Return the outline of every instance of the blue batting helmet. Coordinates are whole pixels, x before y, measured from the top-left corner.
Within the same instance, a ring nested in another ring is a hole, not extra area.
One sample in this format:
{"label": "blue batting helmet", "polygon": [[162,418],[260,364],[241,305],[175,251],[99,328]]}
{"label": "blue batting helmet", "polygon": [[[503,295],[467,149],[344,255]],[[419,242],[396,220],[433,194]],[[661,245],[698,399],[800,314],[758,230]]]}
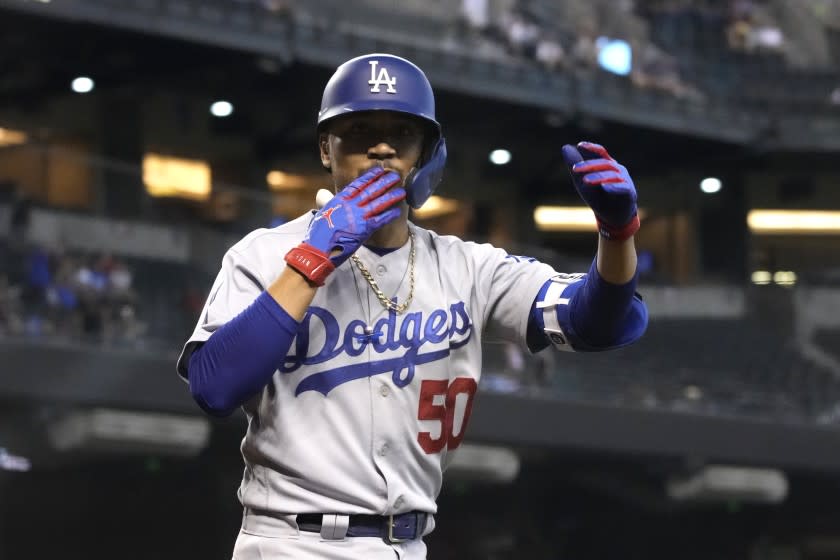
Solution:
{"label": "blue batting helmet", "polygon": [[421,160],[405,181],[408,204],[415,209],[421,207],[436,189],[442,178],[447,152],[440,125],[435,118],[435,103],[432,87],[422,70],[410,61],[394,55],[374,53],[354,58],[340,65],[325,87],[318,117],[319,131],[330,119],[353,112],[383,110],[410,114],[427,122],[433,132],[427,143]]}

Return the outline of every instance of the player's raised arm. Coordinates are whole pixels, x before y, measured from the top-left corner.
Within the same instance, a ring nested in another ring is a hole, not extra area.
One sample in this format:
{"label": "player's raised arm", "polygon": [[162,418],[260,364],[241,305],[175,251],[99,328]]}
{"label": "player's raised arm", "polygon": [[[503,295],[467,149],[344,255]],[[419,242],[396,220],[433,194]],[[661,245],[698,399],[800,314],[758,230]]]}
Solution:
{"label": "player's raised arm", "polygon": [[400,210],[393,207],[407,196],[403,188],[394,186],[401,181],[399,174],[377,167],[368,171],[349,184],[314,215],[303,241],[284,256],[288,266],[268,288],[247,308],[220,328],[190,357],[188,370],[191,393],[198,404],[210,414],[225,417],[264,387],[287,354],[297,333],[297,329],[316,293],[331,272],[353,254],[374,231],[400,216]]}
{"label": "player's raised arm", "polygon": [[637,207],[637,192],[627,169],[611,157],[602,145],[581,141],[576,147],[565,145],[562,151],[576,189],[581,197],[594,212],[598,223],[599,243],[597,269],[603,279],[614,284],[624,284],[632,280],[636,272],[636,255],[633,237],[640,225]]}
{"label": "player's raised arm", "polygon": [[547,345],[540,333],[545,332],[548,340],[561,349],[590,351],[614,348],[634,342],[645,332],[648,318],[646,307],[637,293],[637,259],[633,237],[640,225],[637,206],[637,192],[627,169],[611,157],[603,146],[588,142],[580,142],[575,146],[565,145],[562,153],[577,191],[596,216],[599,234],[598,253],[588,274],[580,278],[563,276],[546,283],[535,301],[533,319],[529,325],[529,341],[533,351]]}

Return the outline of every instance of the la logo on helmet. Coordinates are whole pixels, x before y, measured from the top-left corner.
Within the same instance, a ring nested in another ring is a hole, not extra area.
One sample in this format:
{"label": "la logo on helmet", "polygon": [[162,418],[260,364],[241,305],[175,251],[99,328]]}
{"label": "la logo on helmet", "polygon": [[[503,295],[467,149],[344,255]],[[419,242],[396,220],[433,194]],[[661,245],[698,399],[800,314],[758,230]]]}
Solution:
{"label": "la logo on helmet", "polygon": [[381,93],[380,86],[385,85],[387,86],[386,93],[398,93],[394,86],[396,85],[396,77],[391,77],[386,68],[380,68],[377,74],[377,67],[380,61],[372,60],[369,63],[371,67],[371,77],[368,83],[372,86],[370,90],[373,93]]}

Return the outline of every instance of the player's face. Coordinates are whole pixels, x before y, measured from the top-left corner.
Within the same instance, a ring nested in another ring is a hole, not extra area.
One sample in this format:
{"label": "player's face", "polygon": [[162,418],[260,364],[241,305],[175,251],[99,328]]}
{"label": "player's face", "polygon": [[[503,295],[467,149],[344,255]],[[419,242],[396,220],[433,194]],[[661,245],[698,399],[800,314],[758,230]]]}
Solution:
{"label": "player's face", "polygon": [[423,142],[424,126],[421,120],[415,117],[387,111],[374,111],[349,114],[339,118],[331,123],[327,132],[321,135],[320,142],[322,163],[330,168],[336,188],[340,189],[372,167],[377,165],[396,172],[404,179],[421,157]]}

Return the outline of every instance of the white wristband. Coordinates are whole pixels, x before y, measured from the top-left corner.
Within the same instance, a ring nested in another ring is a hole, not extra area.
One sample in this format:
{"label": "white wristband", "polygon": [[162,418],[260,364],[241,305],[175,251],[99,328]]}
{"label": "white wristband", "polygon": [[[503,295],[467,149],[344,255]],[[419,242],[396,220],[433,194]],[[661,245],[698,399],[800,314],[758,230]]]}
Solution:
{"label": "white wristband", "polygon": [[573,274],[559,274],[551,278],[551,282],[543,299],[536,304],[537,309],[541,309],[543,314],[544,330],[550,341],[558,350],[567,351],[575,351],[568,340],[568,336],[561,327],[557,315],[557,306],[568,306],[569,298],[562,297],[568,286],[586,277],[585,273],[575,273]]}

